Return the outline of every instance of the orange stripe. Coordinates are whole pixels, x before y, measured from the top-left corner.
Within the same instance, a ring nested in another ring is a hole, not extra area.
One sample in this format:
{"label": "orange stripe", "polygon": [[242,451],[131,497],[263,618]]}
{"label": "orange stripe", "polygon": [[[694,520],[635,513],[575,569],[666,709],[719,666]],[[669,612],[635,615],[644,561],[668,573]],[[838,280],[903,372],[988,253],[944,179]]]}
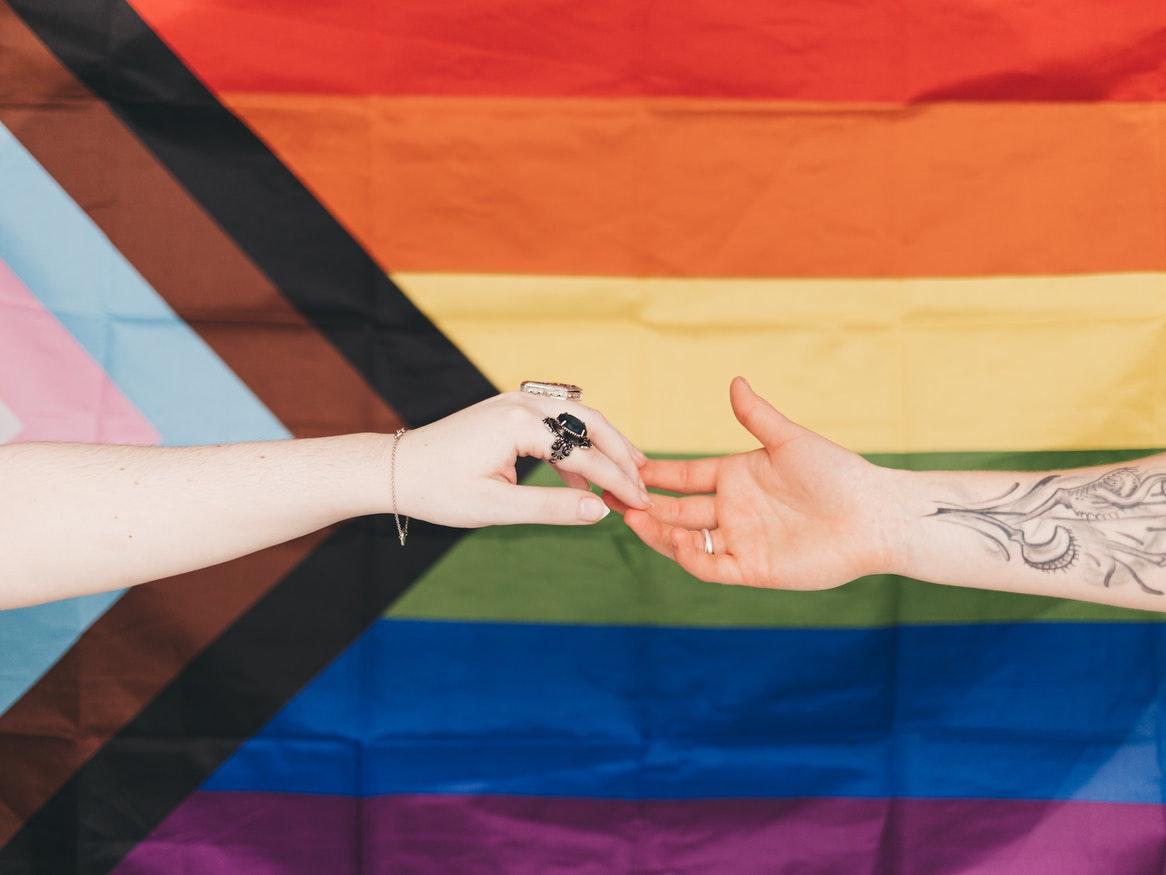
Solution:
{"label": "orange stripe", "polygon": [[935,104],[915,107],[680,100],[563,100],[365,97],[231,94],[226,100],[266,140],[390,270],[625,275],[813,277],[1085,273],[1166,269],[1162,104]]}

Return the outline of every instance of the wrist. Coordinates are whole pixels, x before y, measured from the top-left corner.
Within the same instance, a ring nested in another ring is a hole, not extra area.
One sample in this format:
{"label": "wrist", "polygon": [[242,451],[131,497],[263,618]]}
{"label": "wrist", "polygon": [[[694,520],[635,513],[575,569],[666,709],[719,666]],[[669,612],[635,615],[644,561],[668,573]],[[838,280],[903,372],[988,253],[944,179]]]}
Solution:
{"label": "wrist", "polygon": [[918,523],[923,512],[918,472],[875,466],[875,474],[870,494],[870,506],[872,513],[868,523],[873,539],[870,573],[911,576]]}
{"label": "wrist", "polygon": [[[352,482],[348,492],[351,497],[348,516],[359,516],[392,513],[394,509],[392,493],[393,487],[392,454],[396,439],[393,434],[371,433],[361,433],[344,436],[349,445],[344,449],[354,459]],[[400,474],[398,470],[398,494],[400,491]],[[398,511],[404,515],[407,511],[402,508]]]}

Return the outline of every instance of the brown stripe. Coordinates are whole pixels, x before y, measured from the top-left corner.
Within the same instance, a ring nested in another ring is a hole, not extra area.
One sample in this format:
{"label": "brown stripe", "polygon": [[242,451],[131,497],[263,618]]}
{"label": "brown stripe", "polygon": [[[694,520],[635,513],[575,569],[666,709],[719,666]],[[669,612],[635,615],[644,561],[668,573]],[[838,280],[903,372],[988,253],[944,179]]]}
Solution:
{"label": "brown stripe", "polygon": [[38,682],[0,718],[0,760],[4,765],[0,811],[0,846],[101,747],[177,676],[178,672],[275,583],[279,581],[332,531],[326,530],[225,564],[137,587],[116,602]]}
{"label": "brown stripe", "polygon": [[6,6],[0,6],[0,55],[8,59],[0,73],[0,122],[4,123],[79,204],[144,277],[297,436],[311,436],[363,428],[393,431],[400,423],[397,416],[326,340],[295,311],[270,282],[100,101],[87,92]]}
{"label": "brown stripe", "polygon": [[[365,430],[389,431],[401,424],[398,417],[327,341],[290,306],[273,285],[95,96],[75,80],[5,3],[0,3],[0,118],[162,296],[201,336],[297,437]],[[0,762],[5,763],[0,818],[0,845],[100,747],[172,679],[181,668],[323,539],[319,533],[221,566],[134,589],[97,621],[62,659],[0,719]]]}

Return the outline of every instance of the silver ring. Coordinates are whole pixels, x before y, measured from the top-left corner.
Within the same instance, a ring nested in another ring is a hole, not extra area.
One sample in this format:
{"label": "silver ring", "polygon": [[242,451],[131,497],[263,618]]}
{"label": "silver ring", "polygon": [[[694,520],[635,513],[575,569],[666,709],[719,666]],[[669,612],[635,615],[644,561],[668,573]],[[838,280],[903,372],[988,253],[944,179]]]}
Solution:
{"label": "silver ring", "polygon": [[527,394],[542,397],[549,397],[566,400],[579,401],[582,396],[581,388],[572,384],[527,380],[520,383],[520,390]]}
{"label": "silver ring", "polygon": [[712,537],[709,529],[705,528],[700,531],[703,537],[704,547],[704,552],[709,555],[714,554],[714,546]]}

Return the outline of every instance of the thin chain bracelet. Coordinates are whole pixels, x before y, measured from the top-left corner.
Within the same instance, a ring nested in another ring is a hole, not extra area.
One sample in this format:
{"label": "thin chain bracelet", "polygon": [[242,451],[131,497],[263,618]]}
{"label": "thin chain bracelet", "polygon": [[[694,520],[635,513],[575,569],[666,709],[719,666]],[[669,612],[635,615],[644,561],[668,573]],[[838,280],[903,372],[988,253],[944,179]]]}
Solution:
{"label": "thin chain bracelet", "polygon": [[391,455],[391,489],[393,505],[393,511],[401,547],[405,545],[408,532],[409,516],[405,516],[405,521],[403,527],[398,512],[396,473],[397,450],[408,428],[402,427],[393,434],[395,438]]}

